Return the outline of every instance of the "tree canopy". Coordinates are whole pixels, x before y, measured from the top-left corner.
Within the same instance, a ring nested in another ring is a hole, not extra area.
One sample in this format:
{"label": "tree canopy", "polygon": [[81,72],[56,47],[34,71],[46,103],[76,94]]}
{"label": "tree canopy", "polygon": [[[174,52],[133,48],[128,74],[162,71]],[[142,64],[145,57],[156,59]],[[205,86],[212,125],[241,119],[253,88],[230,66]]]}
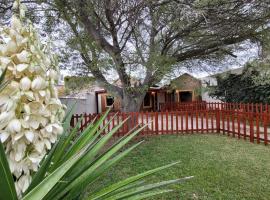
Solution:
{"label": "tree canopy", "polygon": [[[269,32],[270,4],[268,0],[192,0],[81,0],[77,1],[69,0],[38,0],[46,11],[47,19],[52,19],[47,16],[60,17],[68,27],[72,34],[69,43],[72,48],[77,50],[83,61],[82,65],[102,84],[111,92],[122,98],[123,111],[134,111],[138,109],[148,88],[152,85],[161,81],[164,76],[172,71],[179,65],[185,65],[200,60],[235,57],[235,53],[244,42],[260,42],[261,35]],[[131,84],[131,77],[138,74],[142,79],[142,86],[138,89]],[[121,81],[122,88],[112,84],[107,78],[108,73],[113,74]]]}
{"label": "tree canopy", "polygon": [[235,74],[231,73],[221,74],[217,76],[217,86],[208,86],[210,96],[221,100],[225,102],[248,103],[270,103],[270,85],[269,70],[265,71],[265,67],[269,68],[269,59],[268,63],[264,63],[256,61],[247,64],[241,74]]}

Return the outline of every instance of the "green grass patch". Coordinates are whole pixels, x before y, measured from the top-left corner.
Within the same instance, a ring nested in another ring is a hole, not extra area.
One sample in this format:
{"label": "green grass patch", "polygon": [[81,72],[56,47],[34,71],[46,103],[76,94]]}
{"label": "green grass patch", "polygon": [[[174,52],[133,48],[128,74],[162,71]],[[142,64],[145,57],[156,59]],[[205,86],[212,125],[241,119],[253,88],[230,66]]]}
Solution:
{"label": "green grass patch", "polygon": [[92,186],[87,189],[86,194],[99,188],[128,177],[156,167],[177,161],[181,161],[177,166],[150,177],[147,181],[154,182],[188,176],[194,176],[194,178],[184,183],[172,186],[173,192],[153,199],[166,199],[170,200],[187,199],[208,199],[215,200],[219,199],[250,200],[269,200],[270,196],[270,148],[262,145],[252,144],[246,141],[236,139],[220,135],[187,135],[181,136],[169,135],[167,136],[156,136],[144,138],[145,142],[106,174]]}

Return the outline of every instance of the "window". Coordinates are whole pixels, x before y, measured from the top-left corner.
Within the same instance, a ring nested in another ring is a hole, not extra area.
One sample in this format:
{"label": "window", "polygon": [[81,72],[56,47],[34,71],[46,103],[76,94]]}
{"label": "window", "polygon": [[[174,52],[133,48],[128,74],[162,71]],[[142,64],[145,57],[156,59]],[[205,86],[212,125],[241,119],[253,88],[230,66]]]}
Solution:
{"label": "window", "polygon": [[114,101],[114,97],[112,96],[106,96],[106,106],[108,107],[113,106]]}
{"label": "window", "polygon": [[150,93],[146,93],[145,97],[144,98],[143,107],[151,107],[151,94]]}
{"label": "window", "polygon": [[180,90],[179,95],[180,102],[192,102],[192,95],[193,95],[192,91],[181,91]]}

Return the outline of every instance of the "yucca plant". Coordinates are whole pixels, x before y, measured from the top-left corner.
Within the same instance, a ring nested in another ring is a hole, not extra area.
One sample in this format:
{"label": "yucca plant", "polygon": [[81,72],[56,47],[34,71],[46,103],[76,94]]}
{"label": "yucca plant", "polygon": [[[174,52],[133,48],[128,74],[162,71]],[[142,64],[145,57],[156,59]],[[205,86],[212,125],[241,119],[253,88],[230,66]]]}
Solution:
{"label": "yucca plant", "polygon": [[[118,130],[127,120],[123,121],[106,134],[102,134],[113,118],[101,127],[101,125],[109,113],[109,109],[100,119],[93,120],[91,124],[76,138],[80,124],[79,121],[74,128],[70,128],[70,122],[72,115],[72,110],[67,114],[63,122],[64,132],[59,138],[49,153],[45,156],[40,165],[39,169],[33,176],[32,182],[21,198],[25,200],[54,199],[79,199],[85,187],[95,183],[97,179],[130,152],[143,142],[140,142],[120,152],[118,151],[141,131],[146,126],[136,127],[112,145],[104,152],[104,147]],[[189,177],[150,184],[143,184],[142,179],[159,171],[163,170],[176,164],[172,163],[143,173],[126,179],[104,188],[90,195],[87,199],[93,199],[97,200],[106,199],[143,199],[155,195],[172,191],[168,189],[160,189],[161,187],[181,182],[191,177]],[[11,200],[18,199],[15,188],[13,178],[11,174],[2,144],[0,144],[0,195],[0,199]]]}
{"label": "yucca plant", "polygon": [[[78,122],[74,128],[70,127],[73,108],[65,117],[63,122],[64,132],[41,162],[39,169],[33,176],[32,182],[23,195],[19,197],[16,191],[14,181],[8,163],[2,143],[0,141],[0,200],[16,200],[20,198],[25,200],[58,199],[81,199],[84,188],[96,182],[101,176],[125,156],[142,143],[142,141],[120,152],[119,151],[147,125],[136,127],[104,151],[106,145],[113,136],[127,120],[122,121],[119,125],[115,126],[108,134],[102,134],[114,118],[109,121],[103,126],[101,126],[109,113],[109,109],[100,119],[94,119],[86,129],[77,136],[81,121]],[[87,199],[92,200],[103,200],[130,199],[134,200],[139,199],[144,199],[152,196],[170,192],[171,190],[161,188],[165,186],[181,182],[192,177],[187,177],[180,179],[171,180],[150,184],[144,184],[142,179],[155,173],[168,168],[176,164],[176,162],[168,165],[159,167],[126,179],[101,189],[91,194]],[[0,88],[4,88],[8,81],[3,82],[6,71],[5,69],[0,77]]]}
{"label": "yucca plant", "polygon": [[[127,120],[123,121],[106,134],[102,134],[106,129],[113,119],[102,126],[108,114],[109,110],[101,117],[95,120],[78,136],[80,121],[74,128],[70,128],[70,121],[73,113],[72,109],[63,117],[63,106],[58,98],[54,82],[57,78],[57,68],[50,57],[42,47],[31,23],[26,23],[26,28],[21,21],[24,17],[25,9],[20,8],[20,0],[15,0],[13,8],[18,10],[18,15],[14,15],[11,20],[11,27],[7,27],[2,30],[3,38],[9,38],[0,42],[0,107],[1,111],[0,130],[0,198],[4,200],[26,199],[30,200],[47,199],[79,199],[85,187],[92,184],[111,167],[141,143],[136,144],[121,152],[118,151],[140,132],[145,126],[139,126],[134,128],[110,147],[105,149],[106,144]],[[174,165],[174,163],[128,178],[89,195],[88,199],[140,199],[171,191],[166,189],[157,189],[163,186],[179,182],[188,178],[172,180],[143,186],[141,180],[145,177]]]}

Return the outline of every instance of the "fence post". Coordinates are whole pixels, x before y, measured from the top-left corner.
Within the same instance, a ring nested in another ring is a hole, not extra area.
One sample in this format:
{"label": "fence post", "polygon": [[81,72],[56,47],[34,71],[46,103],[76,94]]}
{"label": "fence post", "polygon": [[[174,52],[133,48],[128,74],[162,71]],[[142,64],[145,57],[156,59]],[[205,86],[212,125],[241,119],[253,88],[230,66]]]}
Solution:
{"label": "fence post", "polygon": [[268,117],[266,112],[263,113],[264,115],[263,114],[264,118],[264,124],[263,122],[264,130],[264,144],[267,145],[268,144],[268,140],[267,127],[267,117]]}
{"label": "fence post", "polygon": [[254,143],[254,124],[253,117],[253,113],[249,113],[249,117],[250,121],[249,119],[250,131],[250,142]]}
{"label": "fence post", "polygon": [[220,133],[220,110],[218,109],[217,108],[215,114],[216,112],[216,129],[217,133]]}
{"label": "fence post", "polygon": [[158,112],[155,112],[155,131],[157,136],[159,133],[159,127],[158,116]]}
{"label": "fence post", "polygon": [[73,128],[75,125],[74,121],[75,121],[74,115],[72,115],[70,123],[70,126]]}
{"label": "fence post", "polygon": [[220,133],[220,111],[217,107],[216,109],[216,113],[215,111],[216,115],[216,125],[217,133]]}

